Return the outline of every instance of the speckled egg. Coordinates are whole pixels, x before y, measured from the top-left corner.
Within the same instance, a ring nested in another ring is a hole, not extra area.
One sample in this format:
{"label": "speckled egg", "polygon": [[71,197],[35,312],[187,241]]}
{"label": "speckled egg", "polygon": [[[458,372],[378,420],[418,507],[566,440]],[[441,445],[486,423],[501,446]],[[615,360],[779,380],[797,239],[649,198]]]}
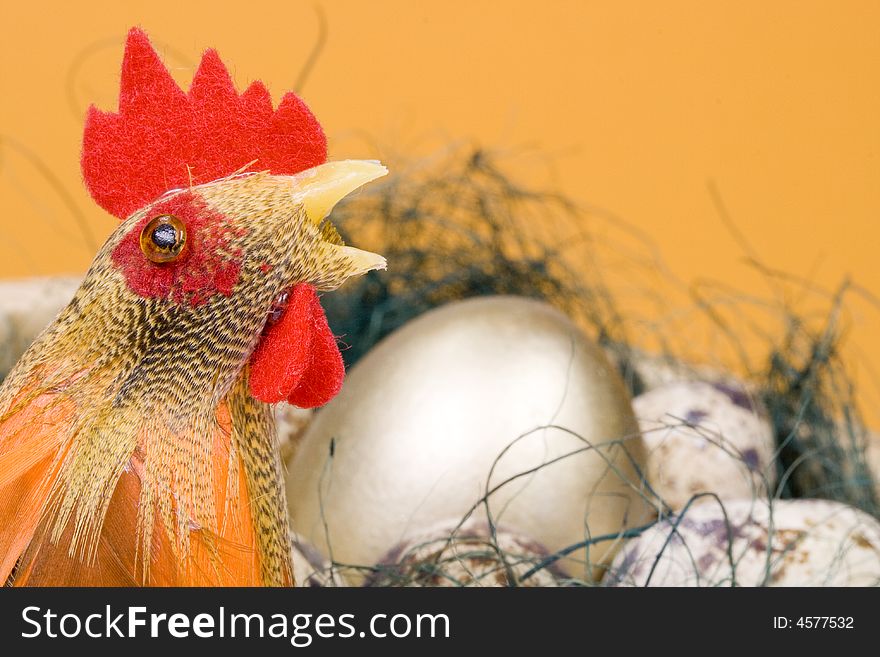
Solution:
{"label": "speckled egg", "polygon": [[655,491],[673,509],[682,509],[695,494],[711,492],[728,499],[768,496],[768,485],[775,485],[776,471],[774,461],[775,443],[773,429],[761,404],[746,393],[744,388],[727,383],[711,383],[694,381],[665,384],[635,398],[633,404],[647,451],[647,477]]}
{"label": "speckled egg", "polygon": [[[464,517],[473,509],[484,515],[484,496],[496,524],[514,527],[554,551],[593,536],[613,535],[646,519],[654,510],[644,499],[639,469],[644,462],[643,448],[629,398],[620,379],[600,350],[566,317],[545,303],[514,297],[486,297],[450,304],[422,315],[383,340],[349,372],[341,394],[318,413],[303,438],[288,472],[288,501],[294,528],[328,554],[328,537],[335,561],[370,566],[407,536],[451,517]],[[575,554],[566,567],[577,569],[574,558],[600,563],[618,543],[605,538]]]}
{"label": "speckled egg", "polygon": [[58,276],[8,281],[0,281],[0,382],[4,378],[20,357],[38,335],[72,299],[81,282],[79,277]]}
{"label": "speckled egg", "polygon": [[742,500],[724,501],[724,509],[717,503],[692,507],[685,514],[657,524],[637,538],[630,540],[618,554],[605,580],[608,585],[629,586],[748,586],[867,586],[880,584],[880,522],[865,513],[837,502],[803,500],[776,500],[770,505],[762,501]]}
{"label": "speckled egg", "polygon": [[291,545],[296,585],[302,587],[336,587],[348,585],[340,570],[332,566],[331,562],[324,557],[314,546],[295,533],[291,532]]}
{"label": "speckled egg", "polygon": [[462,587],[504,587],[513,586],[536,587],[558,586],[566,580],[565,575],[552,563],[548,562],[548,551],[535,541],[507,528],[497,526],[493,535],[487,523],[480,521],[469,521],[463,524],[455,519],[442,523],[400,543],[385,554],[363,585],[371,586]]}

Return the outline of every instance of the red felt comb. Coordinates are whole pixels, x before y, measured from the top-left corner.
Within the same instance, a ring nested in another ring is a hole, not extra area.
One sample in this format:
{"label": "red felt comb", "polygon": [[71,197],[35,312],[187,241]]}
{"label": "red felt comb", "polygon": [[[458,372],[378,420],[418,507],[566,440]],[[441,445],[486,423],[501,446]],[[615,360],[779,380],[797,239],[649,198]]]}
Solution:
{"label": "red felt comb", "polygon": [[106,112],[90,107],[86,121],[81,162],[84,179],[94,199],[111,214],[123,219],[169,189],[208,182],[227,176],[256,160],[255,169],[281,175],[297,173],[327,161],[326,138],[320,125],[301,99],[293,93],[286,94],[277,109],[273,109],[271,98],[265,86],[259,81],[253,83],[241,94],[237,93],[227,69],[213,49],[206,51],[187,94],[178,87],[141,29],[133,27],[128,34],[122,68],[118,113]]}

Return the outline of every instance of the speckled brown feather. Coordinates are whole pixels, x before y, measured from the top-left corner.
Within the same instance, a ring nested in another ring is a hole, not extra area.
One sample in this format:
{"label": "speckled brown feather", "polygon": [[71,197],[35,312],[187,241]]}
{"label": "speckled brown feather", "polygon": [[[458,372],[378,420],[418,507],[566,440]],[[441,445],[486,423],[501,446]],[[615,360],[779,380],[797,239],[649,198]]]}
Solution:
{"label": "speckled brown feather", "polygon": [[246,380],[247,372],[247,367],[228,397],[234,429],[240,450],[248,484],[252,515],[255,523],[255,534],[261,556],[261,579],[265,586],[286,586],[294,583],[291,556],[286,496],[280,450],[274,416],[269,406],[254,399],[249,393]]}
{"label": "speckled brown feather", "polygon": [[[231,295],[215,294],[200,304],[177,303],[170,296],[149,299],[134,293],[111,257],[114,249],[151,211],[150,205],[125,220],[102,247],[75,298],[29,349],[0,388],[0,482],[4,481],[4,456],[18,441],[3,428],[38,419],[36,400],[67,404],[74,410],[60,423],[32,422],[24,443],[41,446],[33,457],[44,473],[34,479],[34,465],[23,461],[6,478],[29,477],[34,480],[33,495],[42,495],[38,522],[12,541],[28,540],[18,570],[33,571],[37,559],[51,551],[37,549],[41,543],[64,544],[70,563],[93,564],[98,557],[109,509],[121,479],[135,473],[138,483],[136,560],[138,573],[127,574],[140,583],[150,583],[149,570],[168,556],[156,554],[155,536],[162,535],[177,564],[187,564],[194,552],[193,537],[211,562],[221,561],[221,551],[203,548],[225,532],[221,523],[240,521],[223,513],[246,494],[249,504],[261,583],[274,586],[292,583],[287,517],[276,434],[269,407],[248,395],[247,361],[259,339],[275,297],[296,283],[308,282],[323,290],[334,289],[350,276],[377,265],[365,267],[355,251],[342,246],[323,223],[323,216],[310,216],[305,202],[299,202],[297,178],[253,173],[166,194],[192,193],[223,221],[215,228],[232,236],[220,258],[240,257],[240,274]],[[225,482],[216,481],[217,448],[229,459]],[[247,491],[240,491],[238,468],[243,467]],[[0,524],[13,519],[3,517],[6,509],[0,499]],[[9,577],[11,567],[0,571],[0,582]],[[184,571],[176,583],[192,583]]]}

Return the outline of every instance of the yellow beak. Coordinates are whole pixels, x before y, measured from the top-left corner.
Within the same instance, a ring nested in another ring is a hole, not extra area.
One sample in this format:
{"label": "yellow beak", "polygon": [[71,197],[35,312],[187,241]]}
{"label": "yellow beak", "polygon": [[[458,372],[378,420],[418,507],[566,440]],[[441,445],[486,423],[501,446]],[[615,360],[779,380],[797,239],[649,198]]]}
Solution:
{"label": "yellow beak", "polygon": [[[387,174],[388,169],[377,161],[363,160],[343,160],[325,163],[292,176],[294,200],[303,206],[309,219],[317,226],[321,224],[340,200],[365,184]],[[386,259],[380,255],[341,244],[332,245],[339,250],[351,263],[348,274],[352,276],[360,275],[369,271],[386,268]]]}

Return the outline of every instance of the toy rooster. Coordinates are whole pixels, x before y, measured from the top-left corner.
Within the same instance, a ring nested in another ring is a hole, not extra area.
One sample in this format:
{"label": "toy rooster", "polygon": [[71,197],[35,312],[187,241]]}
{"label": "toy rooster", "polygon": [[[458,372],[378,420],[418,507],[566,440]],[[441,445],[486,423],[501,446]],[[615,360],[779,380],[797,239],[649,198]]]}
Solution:
{"label": "toy rooster", "polygon": [[0,387],[0,582],[15,585],[293,585],[286,504],[270,404],[283,400],[302,407],[322,406],[339,391],[345,369],[316,292],[335,289],[348,278],[386,265],[383,257],[346,246],[326,217],[339,198],[387,172],[379,163],[363,161],[326,162],[326,140],[319,124],[301,100],[290,92],[275,109],[266,88],[258,81],[239,94],[215,51],[205,53],[187,93],[177,86],[140,29],[129,32],[123,61],[118,114],[89,108],[81,157],[84,179],[97,203],[123,221],[98,253],[74,299],[33,344]]}

